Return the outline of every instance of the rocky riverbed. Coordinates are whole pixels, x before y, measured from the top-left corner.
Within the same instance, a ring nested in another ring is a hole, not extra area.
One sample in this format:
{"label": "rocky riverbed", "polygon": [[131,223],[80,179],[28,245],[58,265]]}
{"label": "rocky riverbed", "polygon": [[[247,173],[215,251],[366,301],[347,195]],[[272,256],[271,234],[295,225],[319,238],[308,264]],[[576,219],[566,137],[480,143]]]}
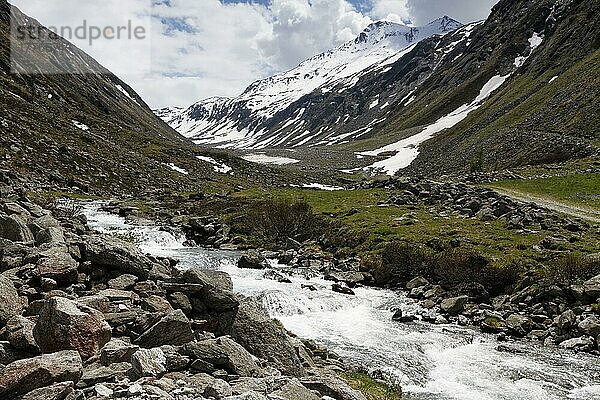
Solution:
{"label": "rocky riverbed", "polygon": [[[500,343],[495,335],[481,333],[475,326],[461,326],[454,316],[446,316],[442,310],[433,310],[437,317],[435,323],[426,322],[422,316],[433,311],[423,307],[420,300],[409,298],[406,290],[383,289],[352,281],[351,276],[369,277],[360,271],[361,265],[359,259],[335,260],[309,244],[297,251],[267,252],[263,251],[235,252],[184,247],[185,238],[173,236],[171,230],[152,225],[142,226],[126,222],[123,218],[97,211],[97,205],[90,204],[87,212],[92,226],[108,232],[123,234],[130,232],[139,239],[144,250],[161,257],[175,257],[181,260],[179,267],[185,270],[201,263],[211,269],[227,272],[232,278],[235,291],[255,299],[263,305],[271,317],[276,318],[289,330],[300,336],[313,339],[317,344],[313,352],[334,352],[350,362],[368,370],[372,375],[403,385],[404,398],[413,400],[466,399],[521,400],[553,399],[560,400],[567,398],[586,400],[600,398],[600,371],[596,366],[596,356],[551,345],[544,347],[540,341],[509,337]],[[458,296],[452,292],[442,292],[439,300]],[[398,321],[399,310],[410,322]]]}
{"label": "rocky riverbed", "polygon": [[231,278],[224,272],[192,268],[178,269],[178,260],[166,257],[154,257],[143,253],[126,239],[91,231],[79,209],[73,205],[49,211],[31,202],[23,192],[4,185],[0,208],[0,399],[43,400],[108,399],[225,399],[229,400],[334,398],[341,400],[363,400],[363,395],[351,389],[336,373],[343,370],[344,365],[334,354],[320,351],[310,342],[290,337],[284,329],[273,321],[256,301],[234,293]]}

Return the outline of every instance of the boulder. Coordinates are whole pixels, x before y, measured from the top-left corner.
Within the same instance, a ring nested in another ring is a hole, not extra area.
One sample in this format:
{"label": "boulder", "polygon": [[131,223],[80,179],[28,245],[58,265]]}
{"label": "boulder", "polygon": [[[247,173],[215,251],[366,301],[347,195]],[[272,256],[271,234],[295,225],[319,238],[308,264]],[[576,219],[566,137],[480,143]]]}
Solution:
{"label": "boulder", "polygon": [[274,323],[262,306],[253,299],[245,298],[241,302],[232,324],[224,330],[223,334],[229,334],[246,349],[256,356],[260,358],[269,360],[280,370],[286,374],[293,376],[303,376],[304,370],[293,345],[282,327]]}
{"label": "boulder", "polygon": [[132,361],[133,371],[136,376],[140,378],[143,377],[159,377],[163,375],[167,372],[167,360],[163,351],[159,348],[152,349],[141,349],[132,355]]}
{"label": "boulder", "polygon": [[103,236],[95,235],[84,237],[81,247],[81,253],[84,261],[90,261],[92,264],[125,273],[134,275],[143,280],[147,279],[153,266],[152,261],[148,258],[134,245],[117,239],[107,235]]}
{"label": "boulder", "polygon": [[39,348],[33,336],[33,331],[35,324],[32,320],[21,316],[15,316],[8,321],[6,327],[7,338],[10,344],[16,349],[21,350],[33,354],[39,354]]}
{"label": "boulder", "polygon": [[564,312],[559,316],[555,320],[556,324],[561,332],[566,333],[573,327],[574,327],[577,319],[575,313],[569,309]]}
{"label": "boulder", "polygon": [[207,286],[225,291],[233,291],[233,283],[230,276],[226,272],[211,270],[204,270],[196,268],[187,270],[183,274],[183,279],[185,282]]}
{"label": "boulder", "polygon": [[185,382],[193,387],[201,394],[205,397],[209,398],[222,399],[233,394],[231,386],[226,382],[205,373],[199,373],[187,378]]}
{"label": "boulder", "polygon": [[559,347],[570,350],[579,351],[589,351],[593,350],[595,345],[593,337],[584,336],[580,336],[582,337],[565,340],[559,344]]}
{"label": "boulder", "polygon": [[231,396],[226,397],[224,400],[268,400],[265,396],[259,393],[252,391],[250,391],[245,393],[237,395]]}
{"label": "boulder", "polygon": [[588,336],[596,337],[600,337],[600,319],[595,316],[589,316],[578,324],[579,331]]}
{"label": "boulder", "polygon": [[332,285],[332,290],[335,292],[348,295],[355,295],[355,293],[352,289],[347,286],[337,283],[336,283]]}
{"label": "boulder", "polygon": [[534,323],[531,318],[517,314],[512,314],[507,317],[506,322],[507,327],[516,335],[520,336],[524,336],[528,333],[533,329]]}
{"label": "boulder", "polygon": [[53,297],[47,301],[42,310],[33,332],[36,341],[43,353],[50,353],[62,350],[77,350],[84,360],[94,356],[111,338],[111,328],[105,320],[102,314],[96,310],[91,308],[61,297]]}
{"label": "boulder", "polygon": [[71,381],[64,382],[60,382],[46,387],[36,389],[24,395],[20,400],[63,400],[67,399],[67,396],[73,392],[73,387],[74,383]]}
{"label": "boulder", "polygon": [[594,277],[583,283],[583,289],[585,294],[591,298],[595,300],[599,298],[600,298],[600,275],[598,275]]}
{"label": "boulder", "polygon": [[13,282],[7,277],[3,275],[0,275],[0,326],[5,325],[8,320],[13,317],[21,314],[23,306]]}
{"label": "boulder", "polygon": [[139,350],[139,346],[130,344],[122,340],[113,338],[101,349],[99,358],[101,363],[106,366],[117,363],[126,362],[131,362],[133,354],[134,354]]}
{"label": "boulder", "polygon": [[66,285],[77,281],[78,271],[78,264],[68,252],[68,248],[64,245],[55,245],[41,253],[41,257],[37,263],[37,275],[41,278],[47,278],[52,279],[61,284]]}
{"label": "boulder", "polygon": [[130,289],[138,282],[138,277],[134,275],[128,274],[123,274],[116,278],[112,279],[108,281],[108,285],[110,289],[125,290]]}
{"label": "boulder", "polygon": [[311,390],[315,390],[323,396],[327,396],[339,400],[366,400],[365,396],[359,392],[354,390],[348,386],[348,384],[333,372],[324,370],[314,369],[310,371],[311,375],[300,379],[301,383],[307,388]]}
{"label": "boulder", "polygon": [[64,234],[62,229],[57,227],[49,227],[38,232],[35,236],[35,240],[37,247],[47,243],[65,243],[65,239]]}
{"label": "boulder", "polygon": [[141,305],[142,309],[149,312],[156,313],[169,313],[175,311],[171,305],[163,296],[152,295],[141,300]]}
{"label": "boulder", "polygon": [[255,250],[250,250],[243,254],[240,258],[237,264],[238,268],[247,269],[266,269],[270,267],[268,260],[259,252]]}
{"label": "boulder", "polygon": [[80,355],[75,351],[62,351],[51,354],[45,354],[37,357],[15,361],[4,368],[0,376],[0,398],[5,399],[13,399],[20,395],[28,393],[39,388],[45,388],[55,383],[69,381],[76,382],[80,379],[82,372],[82,361]]}
{"label": "boulder", "polygon": [[296,379],[292,380],[286,384],[280,389],[270,395],[277,399],[279,398],[289,400],[320,400],[320,397],[310,390],[304,386]]}
{"label": "boulder", "polygon": [[193,359],[199,359],[216,367],[224,369],[230,373],[248,377],[257,376],[261,376],[261,370],[250,353],[239,344],[228,337],[221,337],[216,339],[211,339],[185,344],[181,350],[183,354]]}
{"label": "boulder", "polygon": [[169,300],[173,308],[182,310],[184,314],[189,315],[192,310],[192,305],[188,296],[181,292],[174,292],[169,295]]}
{"label": "boulder", "polygon": [[292,283],[292,282],[289,277],[278,271],[272,269],[268,269],[263,275],[263,278],[276,281],[276,282],[283,283]]}
{"label": "boulder", "polygon": [[406,290],[411,290],[417,288],[426,286],[430,284],[428,280],[423,277],[416,277],[408,282],[406,285]]}
{"label": "boulder", "polygon": [[190,322],[181,310],[175,310],[161,319],[141,335],[135,342],[137,344],[143,347],[148,348],[157,347],[163,345],[182,345],[191,342],[194,338],[194,334],[191,328]]}
{"label": "boulder", "polygon": [[451,315],[457,315],[463,311],[465,306],[468,301],[468,296],[459,296],[457,297],[449,298],[442,301],[440,306],[443,311]]}
{"label": "boulder", "polygon": [[33,234],[27,225],[26,220],[17,214],[8,216],[4,213],[0,213],[0,238],[4,238],[16,242],[22,242],[27,243],[35,241]]}

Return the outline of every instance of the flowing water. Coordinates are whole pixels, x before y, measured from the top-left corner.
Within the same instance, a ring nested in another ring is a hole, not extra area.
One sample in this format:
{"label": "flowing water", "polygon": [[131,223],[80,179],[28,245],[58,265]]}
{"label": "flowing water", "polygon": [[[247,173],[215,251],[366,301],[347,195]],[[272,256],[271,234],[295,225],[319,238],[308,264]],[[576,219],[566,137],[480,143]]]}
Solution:
{"label": "flowing water", "polygon": [[[97,211],[99,203],[89,203],[84,207],[91,226],[100,231],[131,235],[136,239],[143,250],[154,255],[167,256],[179,259],[181,268],[219,269],[231,274],[236,292],[259,298],[273,317],[279,319],[288,329],[301,337],[313,339],[354,363],[402,385],[406,399],[511,400],[560,400],[565,399],[600,400],[600,359],[594,356],[574,353],[554,348],[544,348],[530,342],[517,342],[505,344],[507,348],[500,352],[495,338],[472,329],[453,325],[405,324],[391,321],[392,310],[400,308],[408,312],[419,306],[400,292],[363,287],[355,290],[357,296],[349,296],[332,292],[330,283],[318,278],[307,280],[301,277],[292,277],[291,285],[262,278],[263,271],[236,269],[237,253],[182,247],[183,239],[154,226],[132,226],[122,218]],[[317,291],[302,289],[301,284],[312,284]]]}

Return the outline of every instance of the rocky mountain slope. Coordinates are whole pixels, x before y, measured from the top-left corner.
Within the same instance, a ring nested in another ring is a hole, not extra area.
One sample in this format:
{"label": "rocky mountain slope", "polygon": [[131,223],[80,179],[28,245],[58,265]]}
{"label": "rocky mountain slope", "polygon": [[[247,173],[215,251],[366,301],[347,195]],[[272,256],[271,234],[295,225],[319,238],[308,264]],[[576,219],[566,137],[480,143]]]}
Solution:
{"label": "rocky mountain slope", "polygon": [[[405,172],[435,175],[460,172],[471,169],[498,169],[523,165],[555,162],[597,154],[600,128],[598,106],[600,33],[598,29],[599,2],[570,0],[514,1],[503,0],[498,3],[487,20],[465,26],[443,36],[437,35],[419,42],[352,77],[336,81],[304,95],[263,123],[253,118],[251,113],[237,112],[245,122],[241,124],[229,124],[228,113],[220,113],[222,103],[231,100],[213,100],[208,107],[196,106],[200,118],[196,125],[199,140],[232,147],[294,149],[296,158],[312,157],[311,162],[331,166],[329,161],[346,151],[346,165],[336,161],[334,168],[394,173],[410,166]],[[172,125],[185,132],[193,124],[186,118],[182,126],[171,121]],[[183,113],[194,115],[193,107]]]}
{"label": "rocky mountain slope", "polygon": [[[11,6],[4,0],[0,1],[0,169],[34,180],[52,190],[73,189],[101,194],[140,193],[157,188],[190,192],[207,185],[230,187],[249,181],[271,182],[280,178],[269,170],[219,153],[208,154],[180,135],[154,115],[147,105],[129,86],[82,51],[61,38],[51,47],[28,47],[10,35]],[[31,68],[42,71],[36,74],[14,73],[11,69],[11,43],[20,55],[18,59],[25,72]],[[39,23],[12,6],[13,15],[18,24],[38,27]],[[43,73],[58,70],[78,73]]]}
{"label": "rocky mountain slope", "polygon": [[[187,109],[173,108],[158,110],[157,114],[183,135],[192,138],[198,143],[237,148],[250,147],[256,148],[301,142],[306,143],[311,142],[310,136],[314,136],[312,127],[303,116],[306,107],[300,107],[298,103],[303,97],[314,91],[322,93],[341,93],[354,86],[367,71],[375,69],[379,71],[386,69],[406,51],[423,39],[444,34],[459,28],[461,24],[447,17],[442,17],[423,27],[410,27],[395,23],[382,21],[371,24],[355,40],[305,61],[290,71],[253,83],[238,98],[212,98],[198,102]],[[371,104],[369,108],[381,109],[383,104]]]}
{"label": "rocky mountain slope", "polygon": [[[395,135],[404,135],[414,127],[441,128],[451,128],[424,145],[410,170],[431,174],[462,171],[472,168],[497,169],[529,164],[558,162],[571,158],[582,157],[597,153],[600,125],[598,102],[600,83],[599,55],[600,39],[599,21],[600,1],[552,1],[501,1],[494,8],[490,17],[485,23],[474,28],[468,40],[458,43],[449,55],[447,62],[419,84],[415,94],[415,101],[408,107],[395,108],[385,124],[373,132],[373,137],[391,132]],[[497,89],[489,94],[489,100],[482,103],[476,99],[496,79]],[[453,119],[452,116],[463,111],[465,106],[472,110]]]}

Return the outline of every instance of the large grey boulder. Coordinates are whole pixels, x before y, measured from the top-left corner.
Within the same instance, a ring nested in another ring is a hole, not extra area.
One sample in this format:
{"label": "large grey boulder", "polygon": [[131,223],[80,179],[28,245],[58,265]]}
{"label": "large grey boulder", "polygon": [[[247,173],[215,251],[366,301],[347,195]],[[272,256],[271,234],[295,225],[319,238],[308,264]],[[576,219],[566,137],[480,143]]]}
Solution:
{"label": "large grey boulder", "polygon": [[36,389],[47,387],[55,383],[69,381],[76,382],[80,379],[82,372],[82,361],[80,355],[75,351],[64,351],[51,354],[45,354],[37,357],[15,361],[4,368],[0,376],[0,399],[15,399],[17,396],[28,393]]}
{"label": "large grey boulder", "polygon": [[6,331],[7,338],[10,344],[16,349],[21,350],[33,354],[39,354],[39,348],[33,336],[33,330],[35,326],[35,322],[28,318],[19,315],[13,317],[7,322]]}
{"label": "large grey boulder", "polygon": [[183,354],[193,359],[201,360],[218,368],[224,369],[231,373],[246,377],[261,376],[261,370],[250,353],[239,344],[228,337],[221,337],[216,339],[210,339],[186,344],[181,350]]}
{"label": "large grey boulder", "polygon": [[134,245],[106,235],[104,236],[95,235],[83,237],[83,243],[81,247],[81,251],[84,261],[88,261],[97,266],[105,267],[108,269],[115,270],[134,275],[143,280],[148,278],[153,265],[152,261],[147,257]]}
{"label": "large grey boulder", "polygon": [[320,397],[310,390],[303,386],[300,382],[296,380],[292,380],[286,384],[280,389],[272,393],[272,397],[276,399],[295,400],[320,400]]}
{"label": "large grey boulder", "polygon": [[137,339],[135,343],[143,347],[148,348],[158,347],[164,345],[182,345],[190,342],[194,340],[194,334],[191,328],[190,321],[181,310],[175,310],[161,319],[146,331]]}
{"label": "large grey boulder", "polygon": [[589,316],[578,324],[578,329],[586,335],[591,336],[596,338],[600,336],[600,319],[595,316]]}
{"label": "large grey boulder", "polygon": [[12,215],[8,216],[4,213],[0,213],[0,238],[4,238],[16,242],[24,242],[26,243],[35,241],[33,234],[29,228],[25,219],[18,215]]}
{"label": "large grey boulder", "polygon": [[231,386],[226,382],[205,373],[199,373],[187,378],[186,377],[186,382],[197,390],[203,397],[218,399],[222,399],[233,394]]}
{"label": "large grey boulder", "polygon": [[112,364],[124,362],[131,362],[133,354],[134,354],[139,350],[139,346],[130,344],[122,340],[113,338],[101,349],[100,354],[100,360],[101,364],[108,366]]}
{"label": "large grey boulder", "polygon": [[449,298],[442,301],[440,306],[443,311],[451,315],[457,315],[463,311],[465,306],[468,301],[468,296],[459,296],[457,297]]}
{"label": "large grey boulder", "polygon": [[[192,269],[187,271],[183,275],[183,279],[189,287],[197,288],[193,296],[201,301],[201,307],[211,311],[220,312],[224,312],[234,310],[239,306],[239,302],[233,292],[233,284],[229,275],[223,272],[207,270]],[[201,312],[205,310],[199,309],[197,302],[195,303],[192,298],[192,304],[197,311]],[[187,291],[185,285],[179,287],[183,292]]]}
{"label": "large grey boulder", "polygon": [[32,391],[24,395],[20,400],[63,400],[67,399],[69,395],[73,392],[73,387],[74,383],[71,381],[62,382],[56,383],[47,387],[39,388]]}
{"label": "large grey boulder", "polygon": [[65,243],[65,239],[64,234],[62,229],[57,227],[48,227],[50,228],[43,229],[36,233],[35,237],[35,241],[37,246],[41,246],[42,244],[51,243]]}
{"label": "large grey boulder", "polygon": [[585,294],[593,299],[597,299],[600,298],[600,275],[598,275],[594,277],[583,283],[583,289]]}
{"label": "large grey boulder", "polygon": [[239,308],[230,327],[227,327],[223,333],[230,335],[245,348],[257,357],[271,361],[277,368],[286,374],[299,377],[304,375],[304,369],[292,343],[283,328],[274,323],[262,306],[253,299],[246,298],[241,300]]}
{"label": "large grey boulder", "polygon": [[312,375],[300,379],[301,383],[310,390],[315,390],[323,396],[327,396],[339,400],[366,400],[365,396],[359,392],[354,390],[348,386],[348,384],[334,373],[330,371],[316,369],[311,370]]}
{"label": "large grey boulder", "polygon": [[570,350],[577,351],[591,351],[594,347],[594,338],[586,336],[580,336],[582,337],[565,340],[559,344],[559,347]]}
{"label": "large grey boulder", "polygon": [[507,327],[515,334],[519,336],[524,336],[528,333],[533,329],[534,323],[531,318],[517,314],[512,314],[507,317],[506,322]]}
{"label": "large grey boulder", "polygon": [[21,314],[22,308],[22,304],[15,287],[12,281],[7,277],[3,275],[0,275],[0,327],[5,325],[8,320],[13,317]]}
{"label": "large grey boulder", "polygon": [[233,291],[233,283],[231,277],[225,272],[213,270],[203,270],[195,268],[187,270],[183,274],[183,278],[186,283],[201,284],[225,291]]}
{"label": "large grey boulder", "polygon": [[167,372],[167,359],[163,351],[159,348],[152,349],[141,349],[132,355],[132,364],[135,375],[140,378],[143,377],[159,377],[163,375]]}
{"label": "large grey boulder", "polygon": [[62,350],[77,350],[84,360],[94,356],[111,338],[112,330],[101,313],[94,309],[61,297],[53,297],[47,301],[42,310],[33,332],[37,343],[43,353],[50,353]]}
{"label": "large grey boulder", "polygon": [[266,258],[259,252],[255,250],[250,250],[243,254],[240,258],[237,264],[238,268],[247,269],[265,269],[269,268],[269,264]]}
{"label": "large grey boulder", "polygon": [[69,253],[68,248],[64,245],[57,244],[40,253],[41,257],[38,261],[36,267],[38,276],[41,278],[47,278],[52,279],[59,283],[64,285],[76,282],[78,273],[78,264]]}

